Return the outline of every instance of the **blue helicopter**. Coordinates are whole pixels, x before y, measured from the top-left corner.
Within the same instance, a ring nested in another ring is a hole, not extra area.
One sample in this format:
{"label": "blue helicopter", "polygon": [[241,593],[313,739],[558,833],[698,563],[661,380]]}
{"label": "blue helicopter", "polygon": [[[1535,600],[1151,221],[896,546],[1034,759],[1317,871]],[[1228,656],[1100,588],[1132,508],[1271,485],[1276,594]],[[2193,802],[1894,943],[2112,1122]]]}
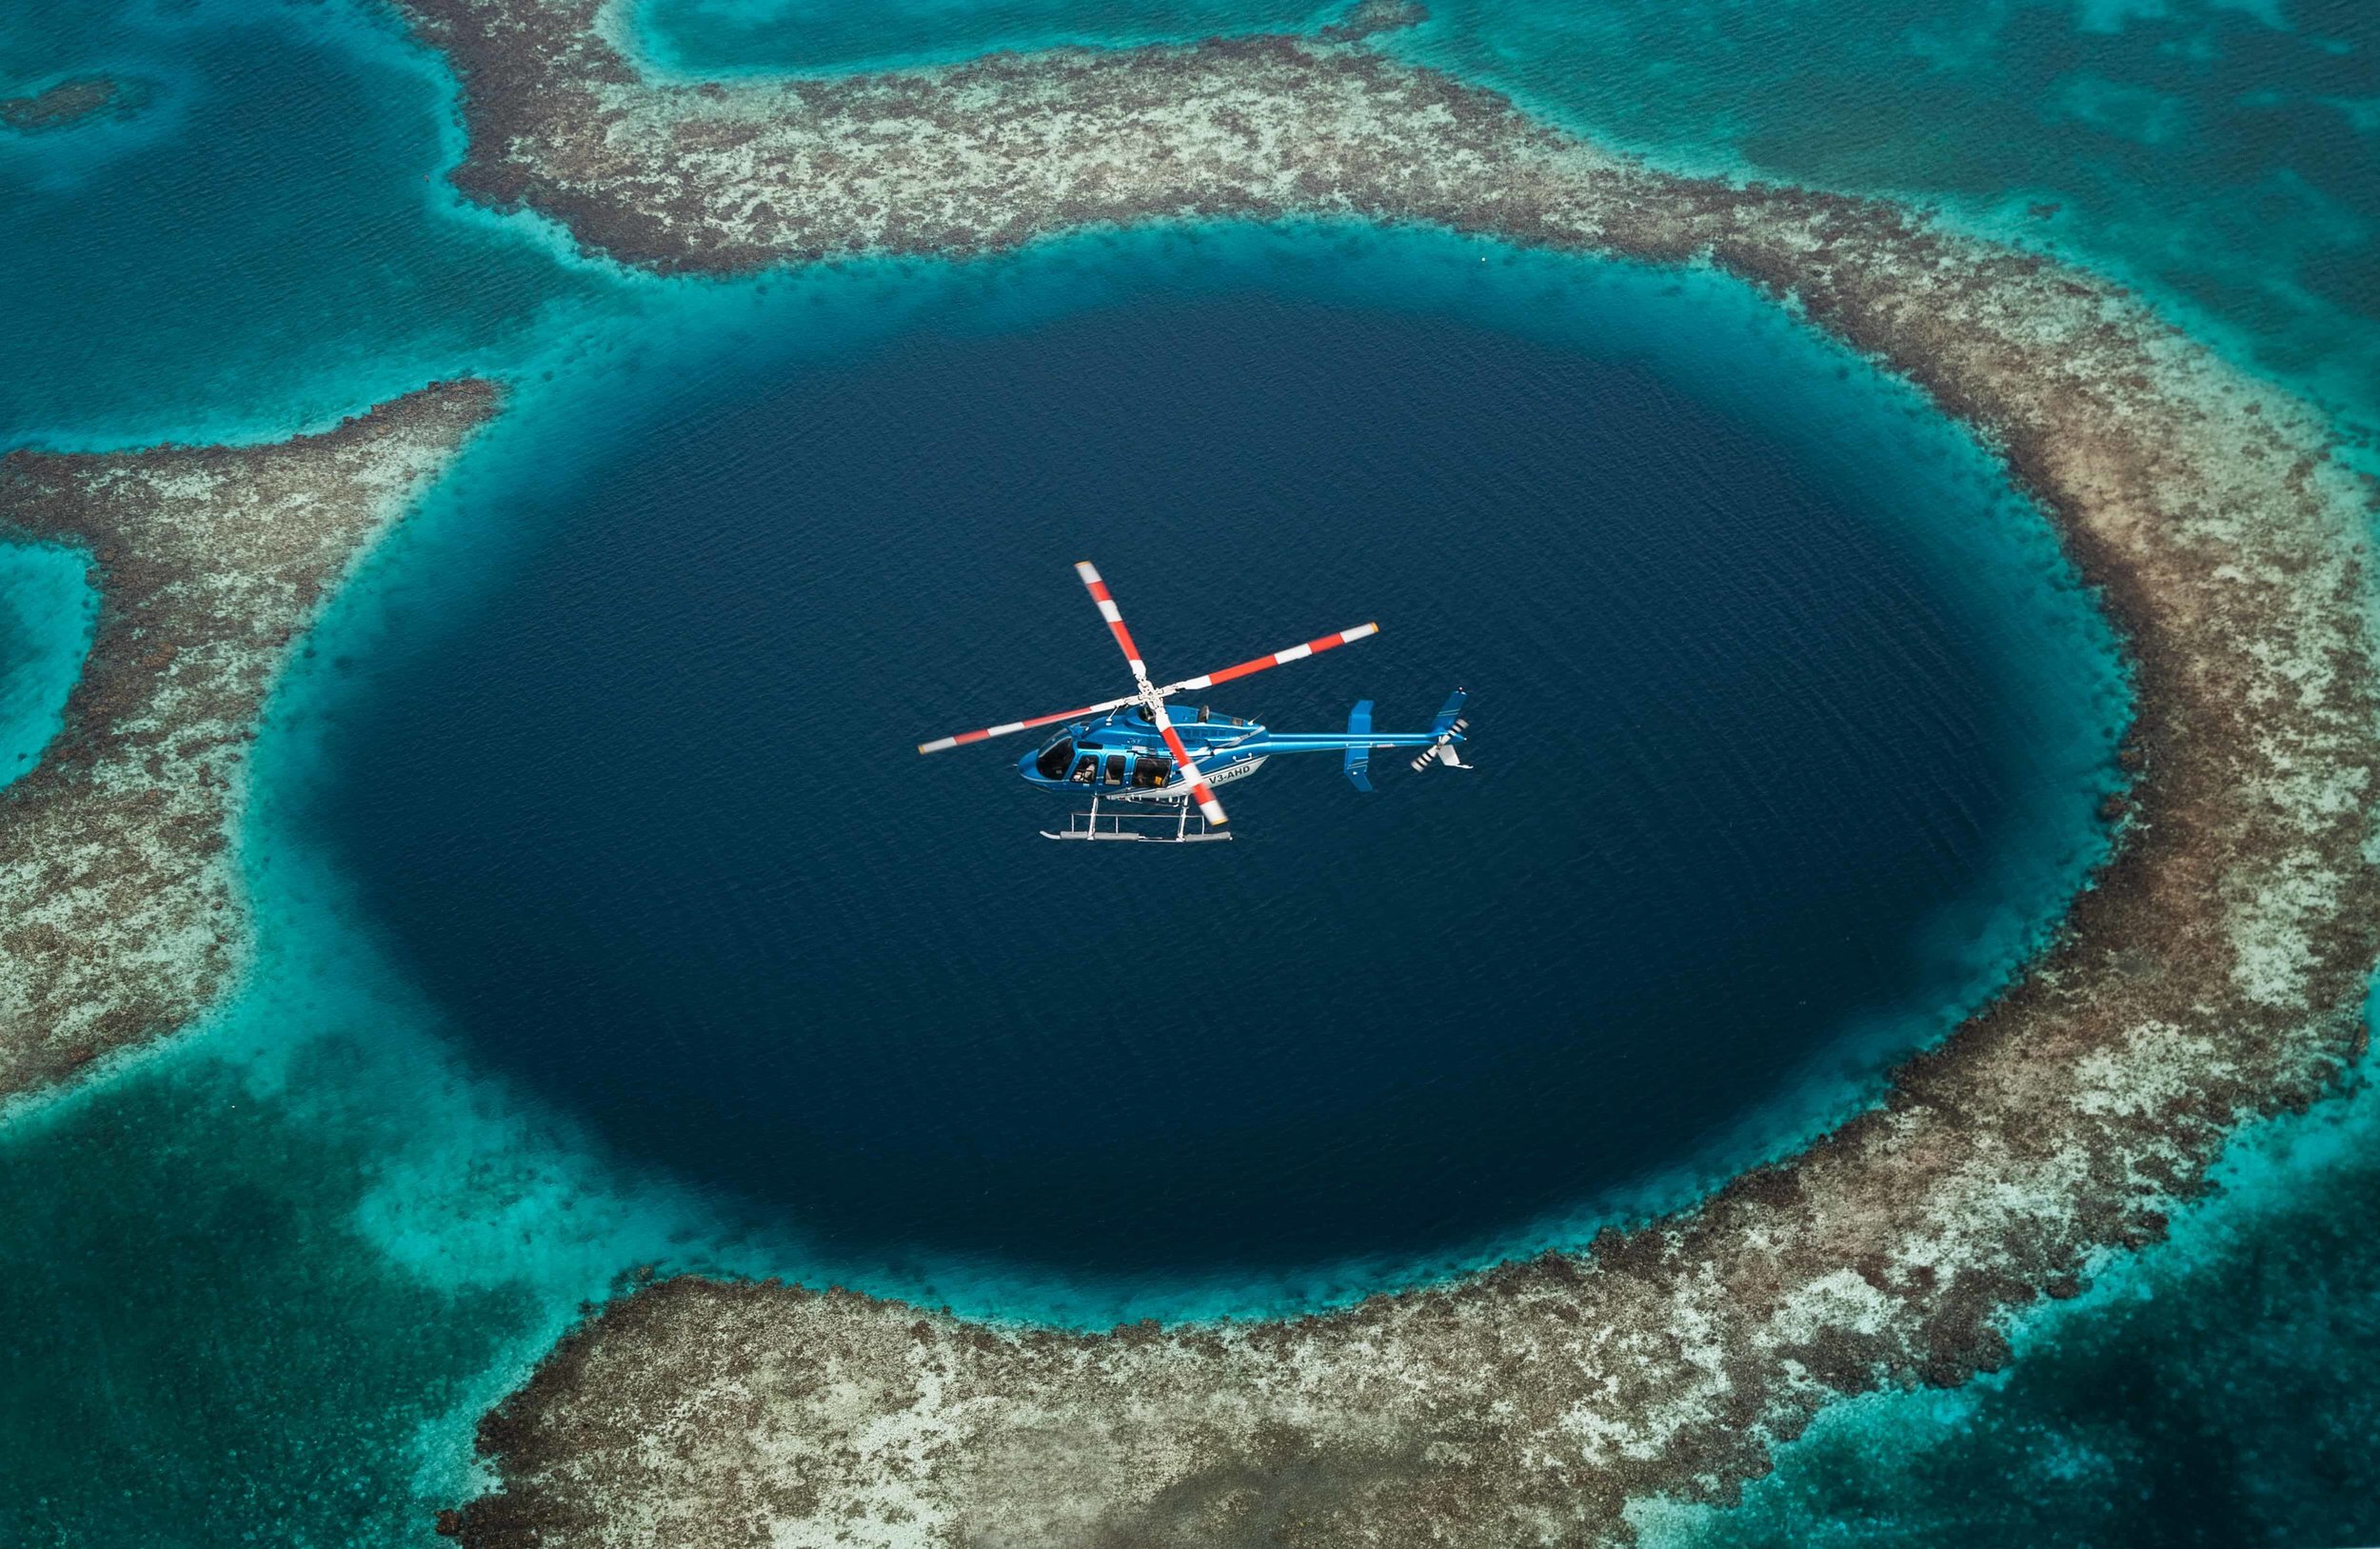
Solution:
{"label": "blue helicopter", "polygon": [[[1103,703],[944,737],[919,745],[921,755],[1061,723],[1061,732],[1018,761],[1019,774],[1041,788],[1089,795],[1089,812],[1072,814],[1063,832],[1041,831],[1046,838],[1178,843],[1232,838],[1213,788],[1251,775],[1275,754],[1326,751],[1342,753],[1345,773],[1358,789],[1370,792],[1369,755],[1374,748],[1421,748],[1411,766],[1469,767],[1455,749],[1465,741],[1464,690],[1453,692],[1426,732],[1385,733],[1373,730],[1371,700],[1357,702],[1344,733],[1277,733],[1253,722],[1200,708],[1190,719],[1175,720],[1164,701],[1325,651],[1378,633],[1377,624],[1364,624],[1207,674],[1156,686],[1100,572],[1085,561],[1075,566],[1123,654],[1136,683],[1135,692]],[[1100,811],[1101,799],[1133,806]]]}

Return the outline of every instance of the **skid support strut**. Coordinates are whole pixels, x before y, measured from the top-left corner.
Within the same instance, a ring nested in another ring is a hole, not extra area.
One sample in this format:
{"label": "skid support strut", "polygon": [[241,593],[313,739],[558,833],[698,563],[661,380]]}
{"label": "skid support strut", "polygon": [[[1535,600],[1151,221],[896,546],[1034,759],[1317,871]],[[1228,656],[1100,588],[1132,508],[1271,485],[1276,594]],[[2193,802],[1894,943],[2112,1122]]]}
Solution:
{"label": "skid support strut", "polygon": [[1042,837],[1057,840],[1159,843],[1165,844],[1230,841],[1234,833],[1212,826],[1186,797],[1175,803],[1175,833],[1168,835],[1160,829],[1166,814],[1161,810],[1101,810],[1095,791],[1087,813],[1070,813],[1063,831],[1041,830]]}

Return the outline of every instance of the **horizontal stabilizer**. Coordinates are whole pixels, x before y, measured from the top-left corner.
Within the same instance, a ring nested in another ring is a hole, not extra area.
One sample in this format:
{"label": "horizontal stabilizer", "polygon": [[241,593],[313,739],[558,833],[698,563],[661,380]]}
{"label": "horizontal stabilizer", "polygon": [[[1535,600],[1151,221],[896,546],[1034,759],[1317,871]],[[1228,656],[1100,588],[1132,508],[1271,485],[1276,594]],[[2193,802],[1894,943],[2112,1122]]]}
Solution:
{"label": "horizontal stabilizer", "polygon": [[[1350,746],[1344,754],[1344,771],[1351,782],[1359,791],[1370,792],[1373,788],[1368,780],[1369,746]],[[1351,710],[1346,730],[1351,737],[1368,735],[1373,729],[1373,701],[1367,699],[1357,703]]]}

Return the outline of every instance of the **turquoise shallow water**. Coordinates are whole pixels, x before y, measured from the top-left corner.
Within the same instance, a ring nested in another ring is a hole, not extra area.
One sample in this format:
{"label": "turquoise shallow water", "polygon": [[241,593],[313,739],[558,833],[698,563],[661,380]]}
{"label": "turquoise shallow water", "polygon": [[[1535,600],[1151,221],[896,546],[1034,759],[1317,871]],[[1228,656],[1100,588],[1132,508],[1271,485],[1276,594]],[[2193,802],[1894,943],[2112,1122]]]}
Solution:
{"label": "turquoise shallow water", "polygon": [[16,777],[31,767],[41,749],[61,727],[67,700],[89,647],[97,614],[98,597],[86,577],[90,558],[83,552],[58,546],[19,544],[0,546],[0,784]]}
{"label": "turquoise shallow water", "polygon": [[438,174],[461,147],[446,76],[378,10],[251,0],[199,0],[199,4],[10,7],[0,12],[0,85],[71,73],[109,73],[152,85],[150,104],[134,117],[30,137],[0,132],[0,293],[15,298],[7,369],[0,372],[0,437],[77,447],[283,434],[482,362],[494,365],[534,327],[603,295],[595,279],[553,260],[551,240],[526,226],[459,207]]}
{"label": "turquoise shallow water", "polygon": [[[1354,241],[1347,232],[1095,240],[982,268],[906,267],[729,288],[662,286],[577,262],[538,224],[457,209],[433,176],[454,152],[450,83],[375,13],[244,0],[0,16],[0,80],[113,69],[157,83],[153,107],[132,121],[0,145],[0,192],[17,222],[0,250],[17,355],[0,382],[0,442],[90,447],[175,436],[282,435],[441,373],[495,369],[518,384],[516,408],[343,598],[273,710],[248,843],[266,953],[252,988],[202,1030],[108,1083],[11,1120],[0,1142],[1,1295],[21,1358],[1,1370],[0,1539],[41,1545],[417,1542],[426,1511],[464,1487],[470,1418],[512,1383],[580,1304],[639,1263],[837,1276],[976,1310],[1074,1321],[1309,1305],[1577,1233],[1606,1212],[1686,1198],[1718,1168],[1790,1142],[1873,1080],[1873,1055],[1924,1025],[1859,1029],[1755,1117],[1615,1196],[1418,1261],[1355,1257],[1277,1279],[1068,1281],[982,1257],[856,1263],[786,1221],[734,1214],[667,1175],[614,1162],[560,1112],[465,1058],[297,818],[363,665],[399,662],[536,562],[506,492],[568,466],[563,449],[651,424],[754,348],[843,359],[953,311],[1012,329],[1122,296],[1168,266],[1311,295],[1329,288],[1549,339],[1583,329],[1722,411],[1796,438],[1809,477],[1852,482],[1883,461],[1908,481],[1903,541],[2008,579],[2009,630],[2065,629],[1993,658],[2044,717],[2026,734],[2046,770],[2084,777],[2117,705],[2112,681],[2053,683],[2097,648],[2020,522],[1942,525],[1930,511],[1994,509],[1974,452],[1890,391],[1816,391],[1838,363],[1733,288],[1560,265],[1448,243]],[[2371,61],[2350,10],[2006,7],[1990,25],[1878,4],[1564,11],[1484,3],[1450,9],[1400,46],[1495,78],[1577,121],[1676,157],[1939,197],[1969,219],[2037,231],[2186,300],[2245,355],[2350,406],[2370,352]],[[1965,1396],[1856,1405],[1795,1449],[1737,1515],[1663,1519],[1662,1533],[1754,1542],[2355,1541],[2380,1481],[2353,1445],[2371,1360],[2369,1099],[2275,1131],[2225,1201],[2185,1221],[2177,1241],[2033,1329],[2015,1373]],[[1298,13],[1189,5],[1128,19],[1091,9],[680,11],[675,52],[765,66],[795,36],[819,63],[1278,24]],[[46,738],[89,623],[76,559],[18,551],[0,633],[10,752]],[[2088,857],[2049,829],[2007,847],[2009,909],[1954,919],[1937,944],[1981,989],[2038,922],[2046,890]]]}
{"label": "turquoise shallow water", "polygon": [[1260,30],[1287,30],[1323,24],[1339,7],[1301,5],[1299,0],[1170,0],[1156,4],[1129,5],[1092,0],[902,0],[861,6],[842,0],[650,0],[633,10],[638,37],[649,60],[668,70],[692,74],[778,70],[847,70],[942,62],[1001,49],[1024,50],[1074,44],[1115,46]]}

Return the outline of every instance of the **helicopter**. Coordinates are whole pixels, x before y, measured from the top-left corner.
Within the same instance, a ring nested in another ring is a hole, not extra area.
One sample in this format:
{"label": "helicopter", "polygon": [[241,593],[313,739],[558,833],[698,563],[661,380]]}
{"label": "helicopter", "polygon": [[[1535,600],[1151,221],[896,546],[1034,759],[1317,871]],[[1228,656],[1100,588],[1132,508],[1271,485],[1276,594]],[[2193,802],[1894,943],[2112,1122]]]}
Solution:
{"label": "helicopter", "polygon": [[1232,839],[1215,787],[1246,778],[1277,753],[1340,752],[1346,776],[1358,789],[1370,793],[1369,756],[1377,748],[1421,748],[1411,766],[1470,768],[1456,749],[1465,742],[1464,689],[1454,690],[1426,732],[1378,733],[1372,726],[1373,701],[1357,702],[1343,733],[1285,733],[1200,705],[1192,718],[1176,721],[1166,709],[1167,698],[1207,688],[1378,634],[1378,625],[1370,622],[1200,676],[1156,686],[1107,586],[1093,564],[1081,562],[1075,566],[1133,673],[1136,691],[1102,703],[943,737],[918,745],[922,755],[1047,725],[1062,725],[1056,736],[1018,760],[1018,771],[1031,785],[1089,796],[1089,811],[1071,814],[1061,832],[1041,831],[1048,839],[1182,843]]}

